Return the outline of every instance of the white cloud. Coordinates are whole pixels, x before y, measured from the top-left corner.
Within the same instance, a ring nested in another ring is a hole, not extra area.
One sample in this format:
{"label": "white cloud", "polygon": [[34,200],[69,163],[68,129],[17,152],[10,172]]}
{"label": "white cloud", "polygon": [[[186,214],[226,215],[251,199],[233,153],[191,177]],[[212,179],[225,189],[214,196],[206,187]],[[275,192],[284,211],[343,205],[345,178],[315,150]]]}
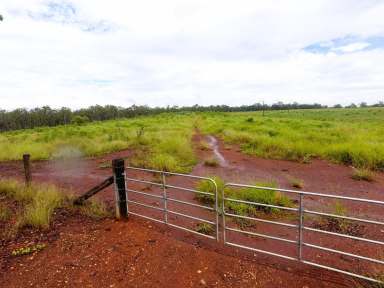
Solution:
{"label": "white cloud", "polygon": [[333,48],[332,50],[337,51],[343,52],[346,53],[359,51],[364,49],[370,46],[370,43],[364,42],[355,42],[357,43],[352,43],[347,45]]}
{"label": "white cloud", "polygon": [[[0,12],[5,18],[0,24],[0,51],[1,59],[0,86],[0,108],[10,109],[22,106],[33,107],[42,105],[80,107],[96,104],[112,104],[126,106],[133,104],[163,105],[224,104],[238,105],[264,101],[271,103],[277,101],[318,102],[328,104],[358,102],[364,101],[372,103],[381,100],[384,94],[384,66],[377,63],[384,63],[384,47],[369,48],[370,43],[365,41],[348,44],[332,49],[330,53],[314,54],[302,49],[314,43],[330,43],[334,39],[355,35],[363,39],[373,36],[384,36],[384,1],[298,1],[266,0],[262,1],[188,0],[99,1],[91,0],[66,1],[26,0],[1,0]],[[55,12],[55,19],[30,17],[50,12],[47,6],[48,2],[71,3],[77,10],[71,21],[67,21]],[[83,26],[102,22],[114,28],[110,31],[86,32]]]}

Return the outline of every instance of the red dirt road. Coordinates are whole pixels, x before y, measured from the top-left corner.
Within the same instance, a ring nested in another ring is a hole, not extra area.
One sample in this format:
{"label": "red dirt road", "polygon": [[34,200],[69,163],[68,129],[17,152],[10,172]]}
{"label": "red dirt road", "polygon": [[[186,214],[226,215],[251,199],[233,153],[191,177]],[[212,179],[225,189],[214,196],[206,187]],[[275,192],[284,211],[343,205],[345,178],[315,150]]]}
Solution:
{"label": "red dirt road", "polygon": [[[228,247],[223,247],[210,240],[205,240],[174,229],[170,229],[132,217],[128,222],[119,222],[108,220],[96,222],[70,218],[59,230],[59,238],[49,244],[45,250],[32,257],[27,256],[8,259],[0,277],[0,287],[181,287],[353,287],[349,279],[338,274],[316,269],[271,257],[249,253]],[[228,147],[219,141],[219,150],[225,159],[227,164],[219,167],[207,167],[202,164],[202,160],[212,156],[212,151],[196,150],[201,162],[193,170],[194,175],[221,175],[225,180],[243,183],[252,183],[256,180],[275,180],[281,188],[292,188],[290,182],[291,177],[302,179],[304,183],[304,190],[380,200],[384,200],[384,173],[378,173],[372,183],[351,180],[352,168],[329,163],[321,160],[315,160],[308,164],[277,160],[269,160],[252,157],[240,153],[236,147]],[[115,158],[131,156],[129,151],[123,151],[92,159],[79,159],[75,161],[41,161],[32,163],[33,181],[42,182],[50,182],[78,193],[82,193],[112,174],[110,169],[101,169],[100,165]],[[22,178],[22,165],[18,162],[0,163],[0,177],[11,177]],[[347,208],[361,216],[369,215],[378,220],[382,219],[382,209],[372,209],[359,205],[352,205]],[[97,196],[113,206],[114,198],[112,187]],[[313,208],[325,208],[327,204],[317,199],[307,199],[306,206]],[[267,249],[273,248],[284,251],[284,246],[259,240],[258,244]],[[384,230],[376,229],[371,233],[379,239],[384,239]],[[187,184],[178,179],[171,179],[172,184]],[[280,231],[278,236],[289,237],[289,232]],[[193,140],[197,143],[202,139],[199,135]],[[183,196],[186,200],[193,201],[190,196]],[[259,225],[258,229],[271,229]],[[347,248],[354,247],[345,242]],[[348,260],[349,265],[357,265]],[[312,257],[321,257],[314,253]],[[161,203],[150,203],[157,206]],[[172,220],[179,221],[177,216]]]}
{"label": "red dirt road", "polygon": [[230,256],[202,247],[198,240],[191,238],[192,244],[170,237],[168,229],[156,227],[151,223],[137,220],[123,221],[106,220],[98,222],[94,221],[86,221],[78,218],[68,220],[65,226],[59,229],[59,239],[49,244],[46,249],[32,256],[24,256],[10,259],[5,270],[0,275],[0,287],[125,287],[301,287],[346,287],[330,282],[322,282],[322,274],[311,273],[310,277],[294,273],[293,269],[284,270],[260,264],[254,261],[248,261],[238,255]]}

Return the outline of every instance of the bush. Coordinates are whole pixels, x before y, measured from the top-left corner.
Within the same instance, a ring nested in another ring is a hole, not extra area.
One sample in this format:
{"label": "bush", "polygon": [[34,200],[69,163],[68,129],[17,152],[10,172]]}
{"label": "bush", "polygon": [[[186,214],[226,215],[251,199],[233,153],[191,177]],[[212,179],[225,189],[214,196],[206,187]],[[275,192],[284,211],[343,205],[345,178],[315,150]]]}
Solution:
{"label": "bush", "polygon": [[87,116],[83,116],[77,115],[75,116],[71,119],[71,123],[77,125],[82,125],[91,121],[90,120]]}

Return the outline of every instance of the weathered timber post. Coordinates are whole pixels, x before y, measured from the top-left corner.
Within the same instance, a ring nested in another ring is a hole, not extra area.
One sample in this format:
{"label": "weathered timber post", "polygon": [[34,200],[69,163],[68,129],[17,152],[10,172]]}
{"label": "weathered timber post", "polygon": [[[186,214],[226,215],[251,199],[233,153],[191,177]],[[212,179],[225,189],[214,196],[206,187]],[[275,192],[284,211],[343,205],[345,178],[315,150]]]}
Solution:
{"label": "weathered timber post", "polygon": [[25,181],[26,185],[30,185],[32,179],[31,175],[30,164],[30,154],[24,154],[23,157],[24,170],[25,176]]}
{"label": "weathered timber post", "polygon": [[125,179],[125,163],[123,159],[114,159],[112,162],[113,173],[114,177],[115,186],[116,200],[116,217],[120,219],[121,218],[128,218],[128,207],[126,190]]}

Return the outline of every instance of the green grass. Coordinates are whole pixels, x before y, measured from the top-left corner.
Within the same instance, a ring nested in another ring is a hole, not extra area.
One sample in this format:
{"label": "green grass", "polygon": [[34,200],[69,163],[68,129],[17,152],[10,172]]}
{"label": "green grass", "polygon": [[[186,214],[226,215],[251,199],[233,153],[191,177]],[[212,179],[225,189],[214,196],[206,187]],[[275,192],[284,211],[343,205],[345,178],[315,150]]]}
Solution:
{"label": "green grass", "polygon": [[[276,190],[272,190],[252,188],[247,188],[235,189],[231,187],[224,187],[224,180],[218,177],[213,177],[218,187],[218,192],[224,189],[225,197],[237,200],[242,200],[264,204],[288,207],[293,206],[293,202],[287,197]],[[226,201],[226,208],[235,214],[239,215],[250,216],[254,215],[259,211],[267,213],[277,213],[281,212],[281,209],[235,202],[231,201]],[[200,180],[196,187],[197,190],[214,194],[214,187],[209,180]],[[216,198],[212,195],[196,194],[196,199],[201,202],[209,205],[213,205]],[[253,183],[253,185],[262,187],[277,188],[276,184],[271,182],[256,182],[258,183]],[[220,192],[219,192],[218,197],[219,205],[221,208],[222,196]]]}
{"label": "green grass", "polygon": [[51,185],[34,185],[26,186],[14,180],[2,180],[0,183],[0,195],[4,195],[10,199],[20,202],[24,207],[23,213],[19,217],[18,222],[18,226],[22,227],[26,226],[30,226],[44,229],[48,228],[51,221],[52,215],[56,208],[62,206],[64,199],[64,195],[55,187]]}
{"label": "green grass", "polygon": [[[364,108],[360,109],[334,109],[279,111],[267,111],[264,116],[259,112],[227,113],[190,113],[164,114],[126,119],[87,123],[80,125],[72,125],[6,132],[0,134],[0,160],[19,160],[25,152],[31,154],[33,159],[44,159],[82,155],[93,156],[129,148],[135,152],[130,164],[152,168],[170,170],[178,172],[190,172],[196,161],[191,141],[194,131],[220,136],[227,144],[238,144],[242,152],[266,158],[294,160],[308,163],[313,158],[321,158],[360,168],[364,167],[373,170],[384,170],[384,112],[384,108]],[[207,149],[206,144],[200,144],[202,149]]]}
{"label": "green grass", "polygon": [[15,257],[18,256],[28,255],[42,250],[46,248],[46,244],[35,244],[37,245],[28,246],[19,248],[12,251],[11,255]]}
{"label": "green grass", "polygon": [[14,131],[0,134],[0,161],[9,160],[20,160],[23,153],[30,153],[33,160],[84,156],[95,156],[106,153],[130,148],[136,151],[135,156],[129,160],[133,164],[156,169],[164,169],[179,172],[189,172],[196,162],[191,143],[194,127],[193,115],[164,114],[151,117],[138,117],[134,119],[127,119],[88,123],[81,125],[72,125],[31,129],[27,130]]}
{"label": "green grass", "polygon": [[[242,151],[248,154],[267,158],[291,160],[309,162],[311,158],[317,157],[348,165],[352,165],[356,167],[366,167],[370,169],[384,170],[384,121],[384,108],[367,108],[365,109],[333,109],[311,110],[277,111],[267,112],[264,118],[260,112],[246,113],[215,113],[207,114],[203,119],[202,131],[205,133],[219,135],[225,142],[239,145]],[[250,118],[254,119],[248,122]]]}
{"label": "green grass", "polygon": [[214,226],[208,223],[200,222],[202,223],[198,223],[195,228],[195,231],[203,234],[210,235],[214,234]]}

